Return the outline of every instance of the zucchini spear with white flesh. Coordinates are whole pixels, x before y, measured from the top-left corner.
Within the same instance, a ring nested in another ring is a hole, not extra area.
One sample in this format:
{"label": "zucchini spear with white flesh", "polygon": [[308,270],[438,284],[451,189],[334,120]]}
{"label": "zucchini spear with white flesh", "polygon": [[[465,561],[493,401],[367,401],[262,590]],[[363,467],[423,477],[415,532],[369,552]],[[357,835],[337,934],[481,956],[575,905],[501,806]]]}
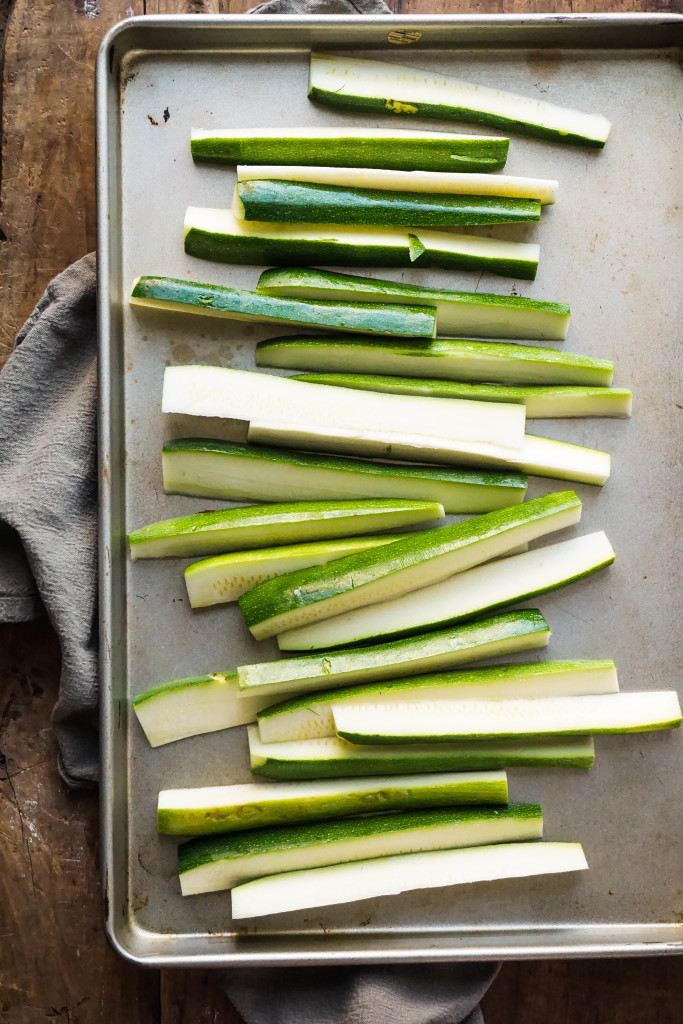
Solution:
{"label": "zucchini spear with white flesh", "polygon": [[390,447],[400,436],[410,438],[416,447],[462,452],[464,456],[506,458],[521,448],[524,436],[525,408],[513,404],[493,406],[489,403],[447,402],[437,399],[370,393],[305,383],[278,376],[214,366],[190,365],[167,367],[164,374],[162,410],[166,413],[282,423],[312,423],[327,428],[347,430],[355,437],[372,436]]}
{"label": "zucchini spear with white flesh", "polygon": [[232,211],[238,220],[268,222],[310,224],[337,224],[367,226],[444,227],[533,222],[540,220],[541,206],[537,199],[483,195],[454,195],[411,192],[259,178],[238,182],[233,196]]}
{"label": "zucchini spear with white flesh", "polygon": [[257,712],[268,704],[269,698],[257,694],[246,696],[240,693],[236,673],[216,673],[207,675],[176,680],[156,686],[140,694],[133,702],[133,708],[151,746],[155,747],[188,737],[229,728],[253,722]]}
{"label": "zucchini spear with white flesh", "polygon": [[293,378],[312,383],[397,394],[524,404],[527,419],[603,416],[616,417],[629,417],[631,412],[632,394],[630,390],[617,388],[556,385],[552,387],[461,383],[453,381],[343,373],[320,373],[316,374],[297,374]]}
{"label": "zucchini spear with white flesh", "polygon": [[525,434],[521,448],[501,455],[484,454],[482,448],[477,454],[467,451],[463,443],[452,444],[441,439],[428,439],[417,435],[393,434],[390,442],[379,432],[366,431],[360,434],[349,428],[289,423],[263,423],[251,421],[248,432],[248,441],[259,444],[309,449],[339,454],[402,460],[417,460],[458,465],[464,464],[503,470],[521,471],[526,474],[597,485],[603,485],[610,476],[611,459],[608,453],[548,438]]}
{"label": "zucchini spear with white flesh", "polygon": [[[316,268],[297,267],[267,269],[260,275],[257,291],[273,296],[369,303],[405,303],[411,306],[431,307],[436,311],[437,333],[441,335],[461,335],[484,338],[564,340],[570,320],[570,307],[563,303],[541,301],[524,297],[431,288],[419,285],[340,273]],[[352,370],[352,366],[337,368]],[[428,372],[427,376],[439,376]]]}
{"label": "zucchini spear with white flesh", "polygon": [[144,276],[136,279],[131,292],[130,302],[134,305],[251,322],[271,322],[300,326],[315,326],[345,331],[391,335],[433,337],[435,333],[435,312],[424,304],[406,305],[399,303],[365,304],[355,301],[285,299],[256,292],[241,290],[210,284],[157,276]]}
{"label": "zucchini spear with white flesh", "polygon": [[331,707],[349,703],[356,707],[389,703],[393,706],[404,703],[416,704],[475,699],[498,702],[509,698],[534,698],[614,693],[619,689],[614,661],[548,661],[490,667],[424,675],[404,679],[370,683],[291,698],[260,711],[257,717],[260,738],[265,743],[301,740],[335,735],[335,725]]}
{"label": "zucchini spear with white flesh", "polygon": [[396,114],[468,122],[559,142],[600,148],[605,146],[611,123],[602,115],[585,113],[540,100],[411,67],[370,60],[312,53],[310,63],[309,99],[324,105],[370,113]]}
{"label": "zucchini spear with white flesh", "polygon": [[651,691],[552,698],[493,700],[448,700],[370,705],[332,704],[332,713],[338,736],[356,744],[376,744],[441,742],[454,740],[596,734],[627,733],[677,728],[681,723],[681,709],[676,691]]}
{"label": "zucchini spear with white flesh", "polygon": [[358,168],[294,165],[237,165],[237,181],[242,182],[266,179],[401,192],[414,192],[443,195],[489,196],[537,200],[542,206],[554,204],[558,181],[481,173],[445,173],[436,171],[400,170],[367,167]]}
{"label": "zucchini spear with white flesh", "polygon": [[354,745],[336,736],[296,741],[264,744],[260,740],[257,727],[250,725],[248,731],[251,770],[256,776],[286,780],[364,776],[457,770],[479,770],[515,767],[561,767],[588,770],[594,763],[594,742],[589,736],[510,740],[468,741],[457,743],[390,745]]}
{"label": "zucchini spear with white flesh", "polygon": [[370,227],[318,224],[290,224],[238,220],[231,210],[188,207],[185,218],[184,237],[185,253],[198,258],[236,264],[293,266],[320,263],[345,266],[409,267],[485,271],[517,279],[534,280],[537,271],[540,251],[537,244],[511,241],[426,228]]}
{"label": "zucchini spear with white flesh", "polygon": [[471,340],[442,338],[424,341],[402,339],[374,341],[360,337],[350,338],[288,336],[259,342],[256,349],[256,361],[259,366],[318,371],[326,373],[394,375],[400,377],[495,383],[506,385],[567,385],[607,388],[612,384],[614,365],[611,361],[533,346]]}
{"label": "zucchini spear with white flesh", "polygon": [[505,613],[482,620],[374,646],[242,666],[238,668],[240,692],[245,696],[264,692],[272,702],[287,693],[344,687],[353,684],[398,678],[424,672],[434,671],[491,657],[544,647],[549,643],[550,630],[544,618],[537,609],[523,609]]}
{"label": "zucchini spear with white flesh", "polygon": [[486,512],[523,501],[527,485],[527,476],[513,472],[494,472],[431,466],[389,464],[196,438],[166,442],[162,456],[163,480],[166,493],[177,493],[210,498],[262,501],[324,500],[366,498],[402,498],[438,501],[447,513],[465,514]]}
{"label": "zucchini spear with white flesh", "polygon": [[443,508],[438,503],[398,500],[285,503],[249,506],[197,513],[162,521],[141,528],[128,535],[132,559],[180,556],[206,555],[261,547],[265,545],[283,545],[298,541],[351,536],[364,531],[378,531],[443,517]]}
{"label": "zucchini spear with white flesh", "polygon": [[507,804],[507,776],[504,771],[425,774],[395,779],[390,776],[354,781],[321,781],[278,783],[260,783],[160,791],[158,800],[157,825],[160,833],[172,835],[202,835],[301,822],[322,820],[372,812],[470,804]]}
{"label": "zucchini spear with white flesh", "polygon": [[427,888],[436,888],[461,884],[585,870],[588,866],[581,845],[577,843],[542,842],[515,843],[405,854],[345,864],[287,872],[250,881],[233,889],[231,894],[233,920],[350,902]]}
{"label": "zucchini spear with white flesh", "polygon": [[421,533],[383,548],[352,555],[326,566],[314,567],[269,580],[240,597],[240,608],[249,629],[256,639],[262,639],[324,619],[342,616],[348,609],[355,615],[362,606],[378,604],[398,595],[406,595],[409,602],[415,599],[413,593],[504,553],[515,546],[579,522],[582,502],[572,490],[543,496],[523,504],[485,514],[463,522]]}
{"label": "zucchini spear with white flesh", "polygon": [[[339,539],[238,552],[216,556],[193,563],[185,569],[184,578],[191,607],[198,608],[237,601],[241,595],[267,580],[308,567],[327,564],[348,555],[397,542],[414,534],[384,534],[377,536]],[[520,545],[520,550],[527,550],[529,545]]]}
{"label": "zucchini spear with white flesh", "polygon": [[222,164],[328,164],[338,167],[386,168],[448,172],[490,172],[504,168],[510,139],[498,137],[450,134],[444,132],[373,128],[323,127],[316,126],[289,130],[257,129],[191,129],[191,150],[194,160]]}
{"label": "zucchini spear with white flesh", "polygon": [[294,629],[278,636],[278,644],[282,650],[316,650],[348,645],[381,638],[388,640],[433,628],[441,628],[562,587],[596,572],[612,563],[616,556],[604,533],[598,532],[475,567],[417,592],[378,604],[349,611],[330,619]]}
{"label": "zucchini spear with white flesh", "polygon": [[191,840],[178,847],[178,866],[182,895],[188,895],[230,889],[246,881],[270,874],[420,851],[460,848],[542,838],[544,817],[538,804],[514,804],[504,808],[477,808],[415,811],[303,825],[283,826],[220,837]]}

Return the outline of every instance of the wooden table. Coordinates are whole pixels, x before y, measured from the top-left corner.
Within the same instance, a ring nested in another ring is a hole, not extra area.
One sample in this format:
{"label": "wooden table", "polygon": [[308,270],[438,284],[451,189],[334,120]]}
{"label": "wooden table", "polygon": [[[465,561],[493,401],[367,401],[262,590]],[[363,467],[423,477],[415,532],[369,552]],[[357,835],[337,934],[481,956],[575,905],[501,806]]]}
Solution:
{"label": "wooden table", "polygon": [[[50,715],[57,691],[60,663],[58,644],[48,623],[0,627],[0,869],[0,1021],[19,1024],[49,1021],[84,1024],[239,1024],[210,971],[145,970],[125,963],[110,949],[103,934],[98,865],[98,806],[95,792],[69,792],[57,776]],[[6,28],[3,83],[0,239],[0,366],[9,353],[16,333],[52,276],[95,246],[93,70],[98,43],[106,30],[125,16],[162,13],[244,13],[253,3],[247,0],[0,0],[0,37]],[[487,1024],[680,1024],[683,993],[682,958],[657,959],[507,963],[484,1001]],[[682,10],[683,0],[638,3],[633,0],[468,0],[388,0],[396,13],[652,11]]]}

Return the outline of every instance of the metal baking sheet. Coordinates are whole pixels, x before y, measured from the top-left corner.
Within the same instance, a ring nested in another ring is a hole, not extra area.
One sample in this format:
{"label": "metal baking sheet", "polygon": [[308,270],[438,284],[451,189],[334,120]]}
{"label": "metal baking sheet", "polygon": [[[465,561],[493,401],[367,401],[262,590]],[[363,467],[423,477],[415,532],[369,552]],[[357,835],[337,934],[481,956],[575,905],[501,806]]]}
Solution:
{"label": "metal baking sheet", "polygon": [[[151,750],[128,707],[131,696],[160,681],[276,656],[274,641],[257,645],[248,635],[234,606],[190,613],[178,560],[128,563],[124,535],[139,524],[201,508],[196,499],[164,496],[160,468],[161,439],[181,426],[162,422],[160,399],[163,368],[170,363],[197,362],[252,368],[254,343],[281,330],[130,309],[125,299],[134,276],[148,272],[253,288],[260,268],[219,266],[183,255],[182,228],[185,205],[229,205],[234,170],[193,166],[188,145],[190,126],[389,125],[387,120],[336,113],[311,105],[306,98],[308,50],[317,46],[418,65],[608,115],[615,127],[603,153],[512,137],[508,172],[560,179],[559,199],[538,225],[497,230],[502,236],[540,239],[543,257],[535,283],[449,272],[384,271],[396,279],[570,301],[573,315],[567,349],[617,360],[616,384],[634,386],[632,420],[540,421],[535,431],[614,452],[614,473],[604,489],[578,486],[585,503],[582,532],[605,528],[617,552],[617,563],[605,573],[537,601],[554,630],[548,657],[615,657],[624,689],[670,688],[680,684],[680,395],[677,391],[681,305],[680,165],[682,159],[679,64],[683,17],[673,15],[405,18],[143,18],[122,23],[104,41],[98,64],[99,218],[101,385],[102,824],[108,935],[123,955],[149,964],[263,964],[578,956],[683,950],[681,757],[683,734],[665,733],[599,739],[592,772],[511,770],[511,798],[542,803],[548,839],[582,841],[591,868],[587,873],[427,891],[232,925],[228,893],[181,898],[175,868],[176,841],[155,833],[155,802],[159,788],[247,781],[249,774],[244,729],[218,733]],[[550,481],[534,481],[531,496],[558,488]],[[421,121],[419,127],[449,129],[446,124]]]}

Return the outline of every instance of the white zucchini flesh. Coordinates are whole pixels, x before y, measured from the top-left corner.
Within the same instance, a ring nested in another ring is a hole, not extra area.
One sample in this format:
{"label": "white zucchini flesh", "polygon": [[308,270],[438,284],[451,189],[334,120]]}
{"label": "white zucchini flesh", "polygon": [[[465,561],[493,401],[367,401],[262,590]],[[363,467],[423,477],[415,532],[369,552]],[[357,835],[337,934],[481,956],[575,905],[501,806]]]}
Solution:
{"label": "white zucchini flesh", "polygon": [[247,881],[272,874],[428,850],[452,849],[542,838],[543,820],[540,806],[531,803],[491,809],[480,808],[416,811],[306,825],[289,826],[206,839],[192,840],[179,848],[179,873],[182,895],[188,895],[230,889]]}
{"label": "white zucchini flesh", "polygon": [[310,650],[347,645],[367,639],[387,639],[430,628],[441,628],[451,623],[558,588],[599,570],[614,561],[614,552],[604,532],[597,532],[476,567],[414,593],[293,630],[278,636],[278,644],[282,650]]}
{"label": "white zucchini flesh", "polygon": [[411,67],[370,60],[312,53],[311,57],[309,98],[338,107],[392,113],[444,118],[487,125],[560,141],[567,141],[601,147],[607,141],[611,123],[602,115],[585,113],[540,100]]}
{"label": "white zucchini flesh", "polygon": [[586,770],[592,767],[594,760],[594,741],[590,736],[555,737],[518,740],[511,739],[431,744],[354,745],[336,736],[265,744],[260,741],[257,725],[250,725],[247,730],[252,774],[283,780],[358,776],[473,769],[481,770],[512,767],[568,767]]}
{"label": "white zucchini flesh", "polygon": [[247,696],[253,692],[267,694],[273,703],[293,691],[302,692],[343,687],[352,684],[399,678],[415,674],[446,669],[455,665],[547,646],[550,638],[550,628],[540,612],[535,609],[523,609],[517,612],[509,612],[476,622],[411,637],[397,642],[298,658],[289,658],[237,667],[240,692]]}
{"label": "white zucchini flesh", "polygon": [[615,663],[608,661],[581,661],[577,662],[540,662],[443,673],[362,685],[290,699],[260,711],[257,717],[260,738],[263,743],[285,742],[335,735],[336,731],[332,708],[348,703],[355,706],[404,703],[418,703],[448,700],[485,700],[526,699],[613,693],[619,690]]}
{"label": "white zucchini flesh", "polygon": [[237,601],[242,594],[268,579],[304,568],[326,564],[335,559],[351,554],[396,542],[402,539],[407,535],[398,534],[369,537],[353,537],[226,554],[193,563],[185,569],[184,578],[191,608],[198,608]]}
{"label": "white zucchini flesh", "polygon": [[507,453],[490,454],[491,445],[485,453],[484,446],[424,437],[416,434],[394,433],[389,440],[381,431],[355,431],[347,428],[307,423],[254,421],[249,424],[248,438],[251,443],[290,448],[300,448],[336,454],[454,465],[480,466],[485,468],[517,470],[532,475],[602,486],[610,476],[611,460],[609,453],[525,433],[521,448]]}
{"label": "white zucchini flesh", "polygon": [[[611,466],[611,458],[609,453],[572,444],[549,438],[526,434],[520,454],[506,464],[511,468],[516,468],[532,475],[585,483],[602,486],[610,476]],[[503,465],[501,463],[490,461],[490,465]]]}
{"label": "white zucchini flesh", "polygon": [[460,884],[584,870],[588,867],[581,845],[577,843],[522,842],[453,850],[421,852],[279,874],[249,882],[232,889],[232,919],[242,919],[355,901],[427,888],[437,888]]}
{"label": "white zucchini flesh", "polygon": [[269,698],[257,693],[246,695],[239,690],[236,673],[217,673],[210,675],[178,680],[155,687],[139,695],[133,702],[133,709],[151,746],[156,747],[188,737],[247,724],[255,721],[257,712],[269,704]]}
{"label": "white zucchini flesh", "polygon": [[159,792],[157,814],[158,831],[164,834],[187,835],[209,834],[300,822],[321,820],[377,811],[473,804],[507,804],[507,777],[504,771],[434,773],[396,778],[388,776],[354,780],[318,780],[309,782],[263,783],[169,790]]}
{"label": "white zucchini flesh", "polygon": [[676,691],[651,691],[532,699],[486,700],[445,700],[371,705],[331,704],[337,734],[351,743],[436,742],[452,740],[571,735],[626,733],[676,728],[681,724],[681,708]]}
{"label": "white zucchini flesh", "polygon": [[344,428],[355,433],[366,430],[375,431],[390,443],[395,433],[411,433],[443,443],[461,444],[468,451],[505,456],[521,448],[524,437],[525,412],[523,406],[500,404],[492,408],[490,403],[457,402],[410,396],[386,395],[311,384],[262,373],[210,366],[167,366],[164,375],[162,411],[168,413],[225,418],[250,421],[255,419],[297,424],[308,419],[313,423]]}
{"label": "white zucchini flesh", "polygon": [[294,165],[237,165],[237,181],[260,180],[282,180],[361,188],[428,193],[474,195],[536,199],[543,205],[554,204],[558,181],[496,174],[463,172],[454,173],[431,171],[408,171],[371,168],[322,167]]}

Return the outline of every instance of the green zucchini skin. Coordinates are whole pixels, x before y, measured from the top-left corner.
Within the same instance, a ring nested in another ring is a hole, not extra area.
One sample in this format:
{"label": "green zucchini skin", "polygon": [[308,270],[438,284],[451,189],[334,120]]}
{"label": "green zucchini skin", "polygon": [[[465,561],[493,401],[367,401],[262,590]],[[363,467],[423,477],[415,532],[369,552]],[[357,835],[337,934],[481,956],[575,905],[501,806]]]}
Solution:
{"label": "green zucchini skin", "polygon": [[283,322],[299,325],[321,326],[341,330],[368,332],[406,336],[434,337],[436,330],[434,310],[419,305],[385,304],[381,306],[351,302],[281,298],[260,293],[165,277],[143,276],[135,281],[131,294],[131,304],[158,308],[166,308],[196,314],[262,322]]}
{"label": "green zucchini skin", "polygon": [[[482,515],[467,521],[436,529],[378,550],[363,552],[335,561],[334,566],[322,566],[298,571],[265,582],[240,597],[239,604],[246,624],[252,631],[288,613],[295,613],[306,606],[325,605],[339,595],[347,595],[363,586],[401,573],[430,559],[438,560],[442,556],[495,537],[531,523],[554,519],[565,514],[580,516],[581,501],[573,490],[543,496],[525,503]],[[398,593],[405,594],[405,588]]]}
{"label": "green zucchini skin", "polygon": [[462,335],[466,337],[550,340],[563,340],[566,336],[570,319],[570,308],[567,304],[530,299],[526,297],[431,288],[384,279],[364,277],[315,268],[298,267],[294,268],[271,268],[261,273],[256,290],[272,295],[316,299],[343,299],[349,301],[406,303],[412,305],[425,305],[436,309],[438,334],[449,337]]}
{"label": "green zucchini skin", "polygon": [[336,651],[238,667],[238,681],[243,697],[264,692],[276,700],[284,688],[296,686],[300,692],[325,688],[333,689],[351,684],[397,679],[423,671],[435,671],[488,658],[547,646],[551,635],[549,626],[539,610],[529,608],[505,613],[449,629],[428,632],[396,642],[383,643],[363,648],[346,648]]}
{"label": "green zucchini skin", "polygon": [[263,222],[240,221],[228,210],[189,207],[185,219],[185,250],[188,255],[219,262],[255,265],[273,263],[283,266],[321,263],[342,266],[410,267],[489,271],[499,275],[534,280],[539,260],[539,245],[451,233],[427,228],[367,227],[317,224],[292,225]]}
{"label": "green zucchini skin", "polygon": [[412,377],[440,380],[507,385],[610,387],[615,366],[611,361],[545,348],[500,342],[447,338],[423,340],[391,339],[377,343],[372,338],[292,335],[263,340],[256,345],[256,361],[258,366],[328,372],[343,369],[343,374],[378,375],[388,380],[409,371]]}
{"label": "green zucchini skin", "polygon": [[495,385],[379,375],[335,373],[293,374],[294,379],[306,382],[403,395],[450,398],[520,404],[525,405],[527,418],[562,418],[598,416],[628,417],[630,413],[632,396],[631,390],[605,387],[557,386],[553,387],[512,385]]}
{"label": "green zucchini skin", "polygon": [[[535,834],[528,838],[541,837],[543,821],[541,807],[536,804],[514,804],[504,808],[459,808],[401,812],[390,815],[376,815],[342,821],[336,820],[310,824],[276,826],[265,829],[205,838],[191,839],[178,847],[178,872],[181,877],[196,870],[223,863],[230,871],[232,884],[262,875],[263,869],[256,876],[250,870],[250,860],[267,856],[273,857],[272,871],[278,870],[277,857],[311,848],[320,849],[318,865],[360,859],[373,853],[354,851],[351,844],[380,838],[408,834],[406,850],[451,846],[447,840],[429,839],[429,833],[446,828],[491,823],[515,822],[522,828],[528,826]],[[425,848],[420,841],[420,832],[424,834]],[[217,885],[210,891],[229,886]],[[335,847],[341,848],[335,857]],[[472,845],[471,841],[462,845]]]}
{"label": "green zucchini skin", "polygon": [[[474,87],[472,104],[463,104],[449,99],[446,91],[442,102],[431,102],[423,97],[431,84],[439,85],[443,93],[449,87],[457,92],[458,88],[472,89],[472,85],[449,76],[441,76],[415,68],[369,60],[343,58],[330,54],[312,53],[308,98],[320,104],[343,110],[356,110],[367,114],[404,115],[470,123],[567,144],[603,148],[609,131],[609,122],[595,115],[587,115],[537,101],[538,105],[545,108],[545,121],[556,119],[555,125],[542,123],[541,116],[536,121],[484,109],[487,97],[494,100],[498,96],[508,104],[519,101],[521,113],[527,98],[481,86]],[[385,76],[384,82],[376,86],[374,94],[364,94],[354,79],[361,80],[363,74]],[[559,124],[568,113],[593,123],[592,129],[577,131]],[[322,85],[321,77],[329,74],[329,81]],[[411,78],[416,82],[412,88],[408,84]]]}
{"label": "green zucchini skin", "polygon": [[525,740],[470,741],[450,744],[355,746],[334,736],[310,741],[264,744],[258,739],[258,726],[248,726],[251,772],[258,777],[283,780],[297,780],[382,775],[390,772],[395,775],[453,770],[492,770],[513,767],[570,768],[590,770],[594,763],[594,743],[591,737],[540,738]]}
{"label": "green zucchini skin", "polygon": [[191,139],[191,152],[195,161],[219,164],[280,164],[323,165],[345,167],[374,167],[402,170],[415,170],[490,172],[502,169],[506,162],[509,144],[508,138],[440,135],[387,131],[378,136],[346,135],[341,128],[337,137],[312,137],[303,131],[300,138],[274,135],[269,137],[240,136],[217,133],[209,137]]}
{"label": "green zucchini skin", "polygon": [[185,253],[204,260],[242,265],[261,265],[273,263],[283,266],[295,266],[302,263],[328,263],[340,266],[409,267],[449,269],[467,271],[487,271],[502,276],[528,280],[535,279],[538,261],[492,258],[463,253],[423,250],[411,258],[411,249],[369,244],[350,245],[329,238],[320,240],[263,238],[251,236],[223,235],[190,227],[185,236]]}
{"label": "green zucchini skin", "polygon": [[541,204],[538,200],[486,196],[433,194],[348,187],[273,179],[252,179],[238,182],[236,188],[238,215],[247,220],[279,222],[397,226],[417,227],[426,226],[440,227],[531,222],[540,220]]}
{"label": "green zucchini skin", "polygon": [[[278,825],[320,821],[385,810],[404,810],[461,805],[508,804],[508,787],[505,772],[491,772],[479,774],[449,773],[432,777],[418,776],[407,784],[391,777],[344,785],[325,784],[278,787],[277,797],[267,784],[257,783],[246,786],[201,787],[190,790],[160,791],[157,811],[157,828],[160,833],[168,835],[205,835]],[[190,798],[189,805],[182,806],[187,793],[197,794],[197,789],[205,802]]]}
{"label": "green zucchini skin", "polygon": [[206,511],[153,523],[132,532],[128,537],[132,558],[205,555],[292,543],[299,540],[349,536],[368,529],[380,530],[444,516],[442,508],[435,503],[415,501],[367,500],[363,501],[277,503]]}
{"label": "green zucchini skin", "polygon": [[[162,460],[165,492],[223,499],[266,501],[312,500],[386,497],[386,490],[393,479],[402,481],[401,490],[411,489],[423,499],[440,501],[448,514],[479,513],[505,507],[523,500],[529,480],[523,473],[484,471],[457,467],[397,466],[375,462],[206,439],[190,438],[167,442],[163,447]],[[175,460],[187,455],[217,460],[210,481],[202,482],[200,469],[194,476],[183,472],[183,480],[174,471]],[[287,493],[280,492],[275,477],[278,470],[288,472]],[[312,477],[317,473],[331,482],[316,485]],[[241,471],[240,464],[252,468],[250,475]],[[262,479],[257,479],[253,467],[262,470]],[[222,458],[226,467],[222,471],[218,464]]]}

